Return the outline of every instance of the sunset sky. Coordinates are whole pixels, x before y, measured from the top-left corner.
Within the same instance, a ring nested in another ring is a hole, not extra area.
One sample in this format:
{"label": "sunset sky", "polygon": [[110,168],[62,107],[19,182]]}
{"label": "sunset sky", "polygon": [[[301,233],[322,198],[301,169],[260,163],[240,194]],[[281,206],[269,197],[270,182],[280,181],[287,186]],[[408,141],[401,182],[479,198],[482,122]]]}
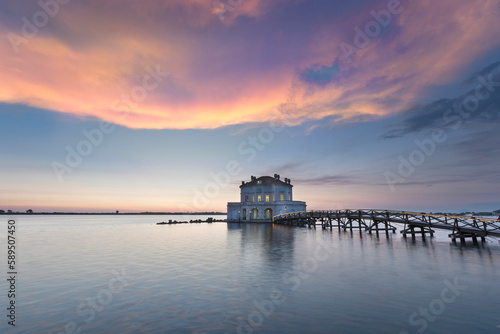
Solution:
{"label": "sunset sky", "polygon": [[0,209],[47,211],[225,211],[227,202],[239,200],[239,185],[254,176],[279,174],[292,180],[295,199],[306,201],[309,209],[373,208],[424,211],[500,210],[500,2],[496,0],[172,0],[52,0],[30,1],[5,0],[0,6]]}

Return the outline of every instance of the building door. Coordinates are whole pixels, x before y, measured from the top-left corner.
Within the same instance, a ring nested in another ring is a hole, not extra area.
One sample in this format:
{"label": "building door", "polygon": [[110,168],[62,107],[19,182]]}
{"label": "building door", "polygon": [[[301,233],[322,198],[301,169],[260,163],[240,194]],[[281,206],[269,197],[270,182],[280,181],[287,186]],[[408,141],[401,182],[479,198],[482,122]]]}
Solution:
{"label": "building door", "polygon": [[245,207],[242,212],[242,219],[245,220],[247,219],[247,210]]}
{"label": "building door", "polygon": [[257,220],[258,218],[258,210],[259,209],[256,208],[252,209],[252,218],[253,220]]}
{"label": "building door", "polygon": [[271,208],[267,208],[265,211],[265,219],[269,220],[272,219],[272,210]]}

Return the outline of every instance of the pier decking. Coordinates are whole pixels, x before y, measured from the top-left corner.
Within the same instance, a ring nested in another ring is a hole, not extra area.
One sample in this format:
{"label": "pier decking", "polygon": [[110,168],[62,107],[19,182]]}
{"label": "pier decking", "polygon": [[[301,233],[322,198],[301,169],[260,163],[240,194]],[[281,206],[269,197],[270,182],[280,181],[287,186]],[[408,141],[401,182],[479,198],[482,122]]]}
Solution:
{"label": "pier decking", "polygon": [[375,232],[378,236],[381,231],[387,234],[390,232],[395,233],[399,228],[393,224],[403,225],[401,232],[405,238],[409,233],[414,239],[416,234],[421,234],[424,239],[427,233],[432,237],[436,229],[451,230],[449,236],[454,241],[459,238],[464,243],[466,238],[471,238],[475,243],[479,237],[483,242],[487,236],[500,237],[500,224],[494,219],[433,214],[401,211],[355,209],[346,209],[344,210],[328,210],[295,212],[278,215],[273,217],[273,223],[286,225],[315,227],[320,224],[323,229],[338,227],[336,228],[345,230],[362,229],[370,233]]}

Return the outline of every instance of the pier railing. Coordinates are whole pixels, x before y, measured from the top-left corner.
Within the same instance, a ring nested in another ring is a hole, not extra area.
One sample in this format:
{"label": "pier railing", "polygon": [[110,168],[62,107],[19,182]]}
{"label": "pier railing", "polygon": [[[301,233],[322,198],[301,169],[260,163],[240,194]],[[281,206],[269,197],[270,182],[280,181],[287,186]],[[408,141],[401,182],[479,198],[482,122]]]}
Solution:
{"label": "pier railing", "polygon": [[401,232],[405,238],[409,234],[413,237],[417,234],[421,234],[423,238],[427,234],[433,235],[436,229],[442,229],[452,231],[449,235],[454,241],[458,238],[463,241],[467,238],[471,238],[476,242],[478,237],[485,241],[486,236],[500,237],[500,223],[492,219],[476,217],[446,215],[403,211],[383,210],[361,209],[345,209],[343,210],[321,210],[292,212],[278,215],[273,217],[273,222],[278,224],[315,227],[320,224],[323,229],[336,227],[339,229],[364,229],[370,233],[384,231],[388,234],[391,230],[394,234],[399,228],[393,224],[403,225]]}

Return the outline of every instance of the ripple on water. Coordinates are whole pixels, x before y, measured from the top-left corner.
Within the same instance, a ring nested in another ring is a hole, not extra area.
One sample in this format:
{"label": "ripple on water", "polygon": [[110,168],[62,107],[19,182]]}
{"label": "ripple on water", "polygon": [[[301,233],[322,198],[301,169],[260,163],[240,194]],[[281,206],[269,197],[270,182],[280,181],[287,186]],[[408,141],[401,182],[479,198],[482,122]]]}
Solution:
{"label": "ripple on water", "polygon": [[[281,227],[262,224],[191,224],[156,227],[155,222],[164,221],[166,217],[140,216],[29,216],[19,218],[20,272],[19,327],[12,331],[0,323],[0,332],[17,333],[49,332],[60,333],[68,322],[74,321],[84,333],[234,333],[253,323],[250,329],[264,333],[331,333],[332,329],[342,333],[380,332],[395,333],[402,331],[414,332],[419,328],[409,325],[408,316],[440,296],[446,280],[463,279],[468,288],[429,325],[429,332],[470,332],[497,333],[498,318],[496,314],[499,247],[494,245],[477,248],[454,246],[443,236],[423,241],[404,240],[399,234],[378,238],[369,234]],[[77,311],[78,305],[99,297],[99,293],[108,289],[111,281],[120,288],[93,318]],[[280,302],[273,303],[272,312],[257,325],[259,305],[269,305],[278,290]],[[330,254],[321,249],[322,259],[317,256],[319,238],[331,246]],[[123,286],[116,281],[117,273],[127,283]],[[2,282],[0,288],[4,291],[7,283]]]}

